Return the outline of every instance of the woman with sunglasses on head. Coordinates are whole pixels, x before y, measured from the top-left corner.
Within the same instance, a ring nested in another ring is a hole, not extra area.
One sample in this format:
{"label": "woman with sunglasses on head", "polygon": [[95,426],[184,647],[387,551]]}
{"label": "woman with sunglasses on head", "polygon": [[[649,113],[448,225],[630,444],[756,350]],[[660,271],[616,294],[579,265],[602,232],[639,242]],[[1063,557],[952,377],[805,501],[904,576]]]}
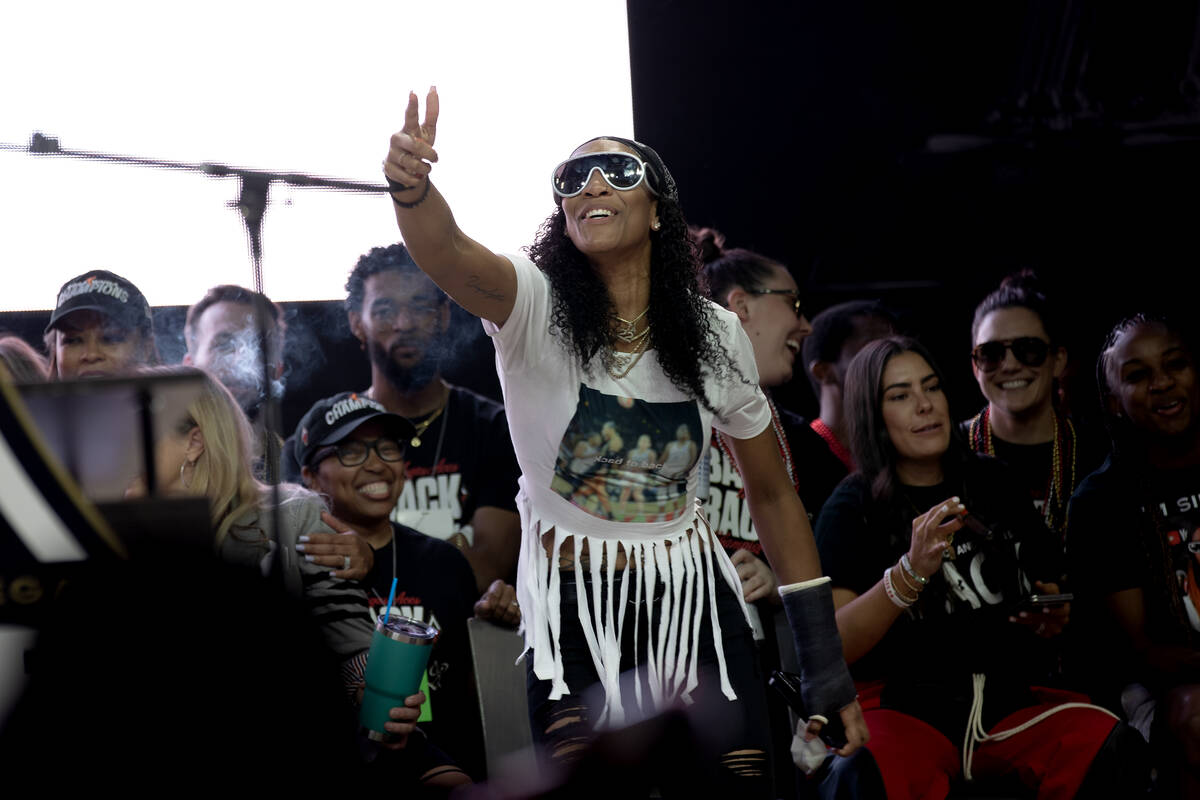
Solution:
{"label": "woman with sunglasses on head", "polygon": [[1037,788],[1039,799],[1126,796],[1114,775],[1121,759],[1095,758],[1109,740],[1126,743],[1128,736],[1108,711],[1076,705],[1083,696],[1033,689],[1047,667],[1032,657],[1038,641],[1058,635],[1067,619],[1068,607],[1018,605],[1030,593],[1057,594],[1062,555],[1003,464],[973,453],[961,442],[942,388],[943,378],[926,349],[914,340],[893,336],[867,344],[850,363],[845,383],[846,417],[857,471],[845,480],[824,505],[816,527],[822,562],[833,581],[838,624],[873,736],[867,747],[878,763],[889,800],[945,798],[955,778],[1008,775]]}
{"label": "woman with sunglasses on head", "polygon": [[1097,450],[1096,438],[1081,434],[1078,424],[1056,407],[1057,383],[1066,369],[1068,356],[1063,341],[1060,316],[1040,290],[1032,273],[1027,271],[1008,277],[976,307],[972,329],[972,370],[988,405],[966,424],[969,443],[974,451],[996,457],[1010,465],[1023,479],[1048,528],[1061,537],[1065,533],[1067,504],[1079,481],[1103,460],[1104,453]]}
{"label": "woman with sunglasses on head", "polygon": [[[410,94],[404,129],[393,135],[385,166],[403,238],[418,265],[464,308],[482,318],[494,344],[514,445],[523,472],[518,500],[524,532],[517,587],[524,618],[534,732],[561,762],[578,757],[597,725],[618,726],[640,706],[659,709],[681,698],[711,697],[728,707],[714,778],[742,794],[769,795],[765,709],[736,572],[695,507],[696,456],[685,475],[666,474],[661,464],[628,468],[622,455],[596,456],[607,502],[573,504],[575,443],[611,421],[627,443],[647,434],[659,454],[683,425],[691,443],[705,442],[713,425],[733,436],[759,536],[781,582],[805,672],[807,698],[814,713],[842,716],[849,733],[848,753],[867,735],[842,659],[827,592],[803,509],[783,467],[753,365],[751,346],[733,316],[705,300],[697,291],[695,258],[673,180],[657,153],[643,144],[617,137],[596,138],[581,145],[552,172],[556,208],[529,251],[531,259],[497,255],[462,234],[445,201],[429,180],[439,99],[430,90],[424,124],[418,123],[417,97]],[[645,499],[621,501],[622,488],[632,481]],[[603,699],[593,704],[583,691],[598,682]],[[634,669],[634,685],[622,687],[621,672]]]}
{"label": "woman with sunglasses on head", "polygon": [[1108,624],[1092,638],[1093,669],[1108,681],[1126,715],[1151,742],[1160,773],[1158,797],[1200,797],[1200,549],[1193,540],[1200,525],[1200,380],[1194,331],[1162,315],[1138,314],[1119,321],[1110,332],[1097,360],[1096,379],[1113,442],[1113,452],[1102,467],[1084,479],[1071,501],[1068,538],[1071,572],[1080,610],[1104,620]]}

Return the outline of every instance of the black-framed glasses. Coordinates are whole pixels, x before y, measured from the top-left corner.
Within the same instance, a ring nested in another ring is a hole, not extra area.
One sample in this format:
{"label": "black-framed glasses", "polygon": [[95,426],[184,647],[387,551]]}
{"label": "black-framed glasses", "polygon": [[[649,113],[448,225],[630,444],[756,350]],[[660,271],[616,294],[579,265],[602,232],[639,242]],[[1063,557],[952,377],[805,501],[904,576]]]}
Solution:
{"label": "black-framed glasses", "polygon": [[552,183],[555,194],[563,198],[574,197],[584,190],[594,171],[599,171],[604,180],[614,189],[625,191],[634,189],[645,180],[648,190],[655,196],[659,196],[652,179],[647,179],[648,167],[639,157],[623,152],[601,152],[584,154],[570,158],[558,164],[552,174]]}
{"label": "black-framed glasses", "polygon": [[790,297],[793,310],[797,318],[805,315],[805,309],[799,292],[795,290],[785,289],[746,289],[748,293],[756,295],[782,295]]}
{"label": "black-framed glasses", "polygon": [[982,342],[972,350],[971,357],[978,368],[984,372],[992,372],[999,368],[1004,360],[1006,351],[1011,350],[1015,359],[1022,365],[1035,368],[1043,365],[1048,357],[1050,346],[1049,342],[1036,337],[1020,337],[1010,340]]}
{"label": "black-framed glasses", "polygon": [[370,451],[373,449],[382,461],[395,463],[402,460],[405,452],[404,445],[398,440],[392,437],[381,437],[368,441],[351,439],[329,447],[319,452],[312,462],[317,464],[331,453],[336,456],[339,463],[346,467],[359,466],[368,460]]}

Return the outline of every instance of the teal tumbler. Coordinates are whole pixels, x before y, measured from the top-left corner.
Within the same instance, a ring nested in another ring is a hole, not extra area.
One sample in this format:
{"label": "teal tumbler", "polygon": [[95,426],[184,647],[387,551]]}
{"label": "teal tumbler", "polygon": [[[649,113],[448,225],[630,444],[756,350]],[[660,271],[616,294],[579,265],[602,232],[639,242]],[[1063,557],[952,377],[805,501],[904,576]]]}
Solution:
{"label": "teal tumbler", "polygon": [[432,647],[437,637],[437,628],[418,621],[393,615],[389,617],[385,627],[383,615],[378,618],[369,651],[365,672],[365,685],[360,715],[360,723],[372,741],[388,741],[391,737],[383,725],[390,720],[389,712],[392,707],[403,706],[406,698],[419,690]]}

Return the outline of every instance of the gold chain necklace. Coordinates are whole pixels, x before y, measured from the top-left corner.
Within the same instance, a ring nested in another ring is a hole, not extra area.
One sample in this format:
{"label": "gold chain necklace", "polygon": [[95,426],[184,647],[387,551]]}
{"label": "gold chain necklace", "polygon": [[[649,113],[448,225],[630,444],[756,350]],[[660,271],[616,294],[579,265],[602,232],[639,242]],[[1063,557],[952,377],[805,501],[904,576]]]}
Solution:
{"label": "gold chain necklace", "polygon": [[626,376],[640,360],[647,348],[649,340],[643,333],[634,349],[628,353],[612,352],[612,363],[606,368],[610,376],[615,380],[620,380]]}
{"label": "gold chain necklace", "polygon": [[449,391],[447,389],[444,393],[441,405],[423,421],[419,423],[413,423],[414,427],[414,433],[410,443],[412,447],[417,448],[421,446],[421,437],[434,421],[438,419],[446,408],[449,395]]}
{"label": "gold chain necklace", "polygon": [[619,325],[615,326],[612,335],[626,343],[632,343],[646,336],[649,329],[649,324],[640,334],[636,333],[636,323],[642,319],[647,313],[649,309],[649,304],[647,307],[632,320],[627,320],[614,313],[610,315]]}

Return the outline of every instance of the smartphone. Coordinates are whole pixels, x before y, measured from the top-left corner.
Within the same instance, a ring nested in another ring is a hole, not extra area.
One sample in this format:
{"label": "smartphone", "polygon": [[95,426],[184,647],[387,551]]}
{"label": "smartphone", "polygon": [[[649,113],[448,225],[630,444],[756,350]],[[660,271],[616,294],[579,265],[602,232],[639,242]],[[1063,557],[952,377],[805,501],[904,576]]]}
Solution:
{"label": "smartphone", "polygon": [[[802,719],[808,719],[809,715],[804,704],[800,689],[801,681],[799,676],[792,673],[774,670],[768,681],[768,685],[781,694],[792,710]],[[829,722],[823,726],[818,736],[826,745],[835,749],[839,749],[845,746],[847,742],[844,725],[839,715],[835,714],[829,718]]]}
{"label": "smartphone", "polygon": [[1016,611],[1034,608],[1048,608],[1059,607],[1073,601],[1075,596],[1071,593],[1059,593],[1055,594],[1033,594],[1025,597],[1018,601],[1015,607]]}

